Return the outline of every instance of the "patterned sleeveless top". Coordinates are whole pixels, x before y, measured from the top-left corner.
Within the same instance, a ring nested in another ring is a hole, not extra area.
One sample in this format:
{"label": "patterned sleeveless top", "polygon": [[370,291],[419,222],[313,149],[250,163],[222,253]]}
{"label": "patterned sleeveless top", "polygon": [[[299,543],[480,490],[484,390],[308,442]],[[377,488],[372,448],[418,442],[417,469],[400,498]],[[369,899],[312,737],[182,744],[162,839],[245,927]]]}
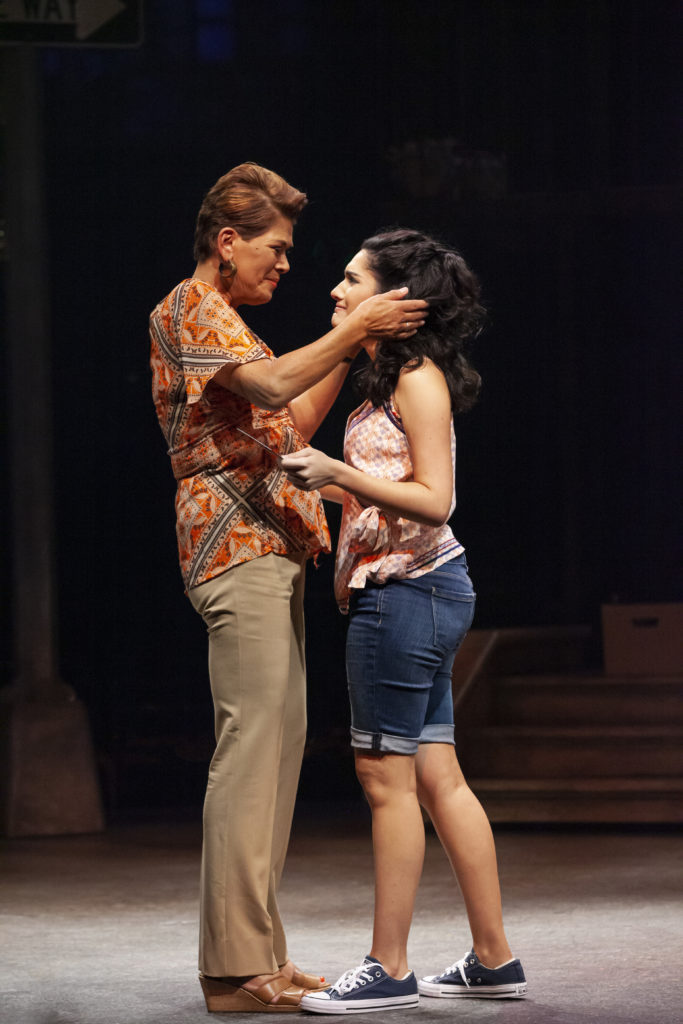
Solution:
{"label": "patterned sleeveless top", "polygon": [[[463,552],[464,548],[456,539],[448,525],[433,527],[391,515],[374,506],[364,507],[354,495],[345,492],[335,571],[335,596],[342,612],[347,612],[351,589],[363,589],[368,581],[381,584],[390,580],[420,577]],[[405,431],[392,397],[390,403],[375,408],[367,401],[348,418],[344,442],[344,459],[349,465],[372,476],[397,481],[412,480],[412,464]],[[455,468],[455,433],[451,419],[451,451]],[[455,486],[448,517],[455,509]]]}

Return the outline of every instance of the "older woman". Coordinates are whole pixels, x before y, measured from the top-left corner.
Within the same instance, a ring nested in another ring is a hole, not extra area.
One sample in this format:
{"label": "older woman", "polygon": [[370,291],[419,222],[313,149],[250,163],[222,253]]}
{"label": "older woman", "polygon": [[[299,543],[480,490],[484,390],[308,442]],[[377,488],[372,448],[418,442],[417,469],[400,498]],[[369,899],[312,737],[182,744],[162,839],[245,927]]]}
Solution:
{"label": "older woman", "polygon": [[204,811],[199,964],[207,1008],[212,1011],[297,1011],[303,991],[320,987],[320,979],[301,973],[290,960],[276,900],[288,842],[306,729],[303,600],[305,560],[329,548],[329,534],[318,494],[304,495],[288,482],[277,457],[304,448],[335,398],[361,341],[368,336],[409,337],[422,320],[425,303],[405,298],[406,288],[375,296],[318,341],[277,358],[243,322],[236,308],[269,302],[288,268],[293,226],[307,199],[278,175],[255,164],[242,164],[221,177],[208,193],[199,212],[195,238],[196,272],[172,290],[151,314],[151,356],[154,402],[178,484],[176,507],[180,563],[187,594],[208,628],[210,680],[215,709],[216,749],[210,767]]}
{"label": "older woman", "polygon": [[[343,463],[311,448],[288,455],[281,461],[291,480],[303,489],[322,488],[325,497],[344,502],[335,577],[336,599],[350,617],[347,645],[347,670],[356,771],[371,808],[375,862],[375,909],[371,953],[327,990],[306,993],[301,1008],[318,1013],[366,1012],[415,1007],[420,994],[435,998],[524,996],[527,987],[522,964],[512,955],[504,930],[494,842],[486,814],[465,781],[455,753],[451,673],[454,657],[473,619],[475,597],[463,549],[447,524],[455,506],[455,441],[453,415],[469,408],[476,400],[480,381],[464,355],[467,339],[477,333],[482,315],[478,282],[458,252],[416,231],[397,229],[366,239],[333,292],[335,325],[346,323],[367,297],[399,282],[430,302],[426,322],[408,342],[388,346],[370,337],[362,343],[371,359],[360,376],[366,400],[348,420]],[[407,943],[426,842],[420,804],[428,811],[458,879],[472,930],[472,950],[441,972],[418,980],[408,966]]]}

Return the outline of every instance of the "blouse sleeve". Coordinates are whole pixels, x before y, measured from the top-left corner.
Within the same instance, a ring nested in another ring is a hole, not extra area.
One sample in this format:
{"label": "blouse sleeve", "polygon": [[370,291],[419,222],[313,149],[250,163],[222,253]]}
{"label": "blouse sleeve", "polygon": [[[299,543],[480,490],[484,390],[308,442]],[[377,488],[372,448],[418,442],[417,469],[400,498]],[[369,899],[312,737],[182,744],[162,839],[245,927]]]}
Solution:
{"label": "blouse sleeve", "polygon": [[187,403],[191,405],[199,401],[207,384],[221,367],[229,363],[242,364],[271,356],[270,352],[244,324],[234,310],[217,292],[200,281],[191,280],[188,285],[181,322],[178,325],[178,343],[181,365],[186,385]]}

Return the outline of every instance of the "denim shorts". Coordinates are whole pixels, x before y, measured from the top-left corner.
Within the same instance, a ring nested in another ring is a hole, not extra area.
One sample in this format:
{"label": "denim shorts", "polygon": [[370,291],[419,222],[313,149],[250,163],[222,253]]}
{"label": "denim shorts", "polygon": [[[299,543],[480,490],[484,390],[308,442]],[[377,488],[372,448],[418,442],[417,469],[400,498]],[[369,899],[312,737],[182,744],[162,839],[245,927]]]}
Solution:
{"label": "denim shorts", "polygon": [[387,753],[414,754],[421,742],[455,743],[451,675],[455,654],[470,626],[474,615],[475,596],[463,553],[452,560],[417,578],[390,581],[381,585],[369,584],[363,589],[352,591],[346,653],[348,686],[351,708],[351,736],[353,747]]}

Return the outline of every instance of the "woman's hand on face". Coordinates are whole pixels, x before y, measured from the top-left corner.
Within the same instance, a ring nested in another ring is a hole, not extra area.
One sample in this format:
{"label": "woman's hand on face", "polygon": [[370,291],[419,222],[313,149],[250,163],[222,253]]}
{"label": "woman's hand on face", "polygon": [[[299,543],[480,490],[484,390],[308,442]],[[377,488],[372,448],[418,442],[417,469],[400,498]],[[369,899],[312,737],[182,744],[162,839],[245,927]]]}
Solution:
{"label": "woman's hand on face", "polygon": [[406,298],[407,288],[401,288],[374,295],[362,301],[349,316],[363,319],[366,337],[391,337],[404,339],[412,336],[424,324],[428,305],[424,300]]}
{"label": "woman's hand on face", "polygon": [[279,460],[280,465],[285,471],[289,482],[298,488],[307,491],[315,490],[335,482],[335,469],[340,463],[318,450],[309,447],[288,455],[281,456]]}

